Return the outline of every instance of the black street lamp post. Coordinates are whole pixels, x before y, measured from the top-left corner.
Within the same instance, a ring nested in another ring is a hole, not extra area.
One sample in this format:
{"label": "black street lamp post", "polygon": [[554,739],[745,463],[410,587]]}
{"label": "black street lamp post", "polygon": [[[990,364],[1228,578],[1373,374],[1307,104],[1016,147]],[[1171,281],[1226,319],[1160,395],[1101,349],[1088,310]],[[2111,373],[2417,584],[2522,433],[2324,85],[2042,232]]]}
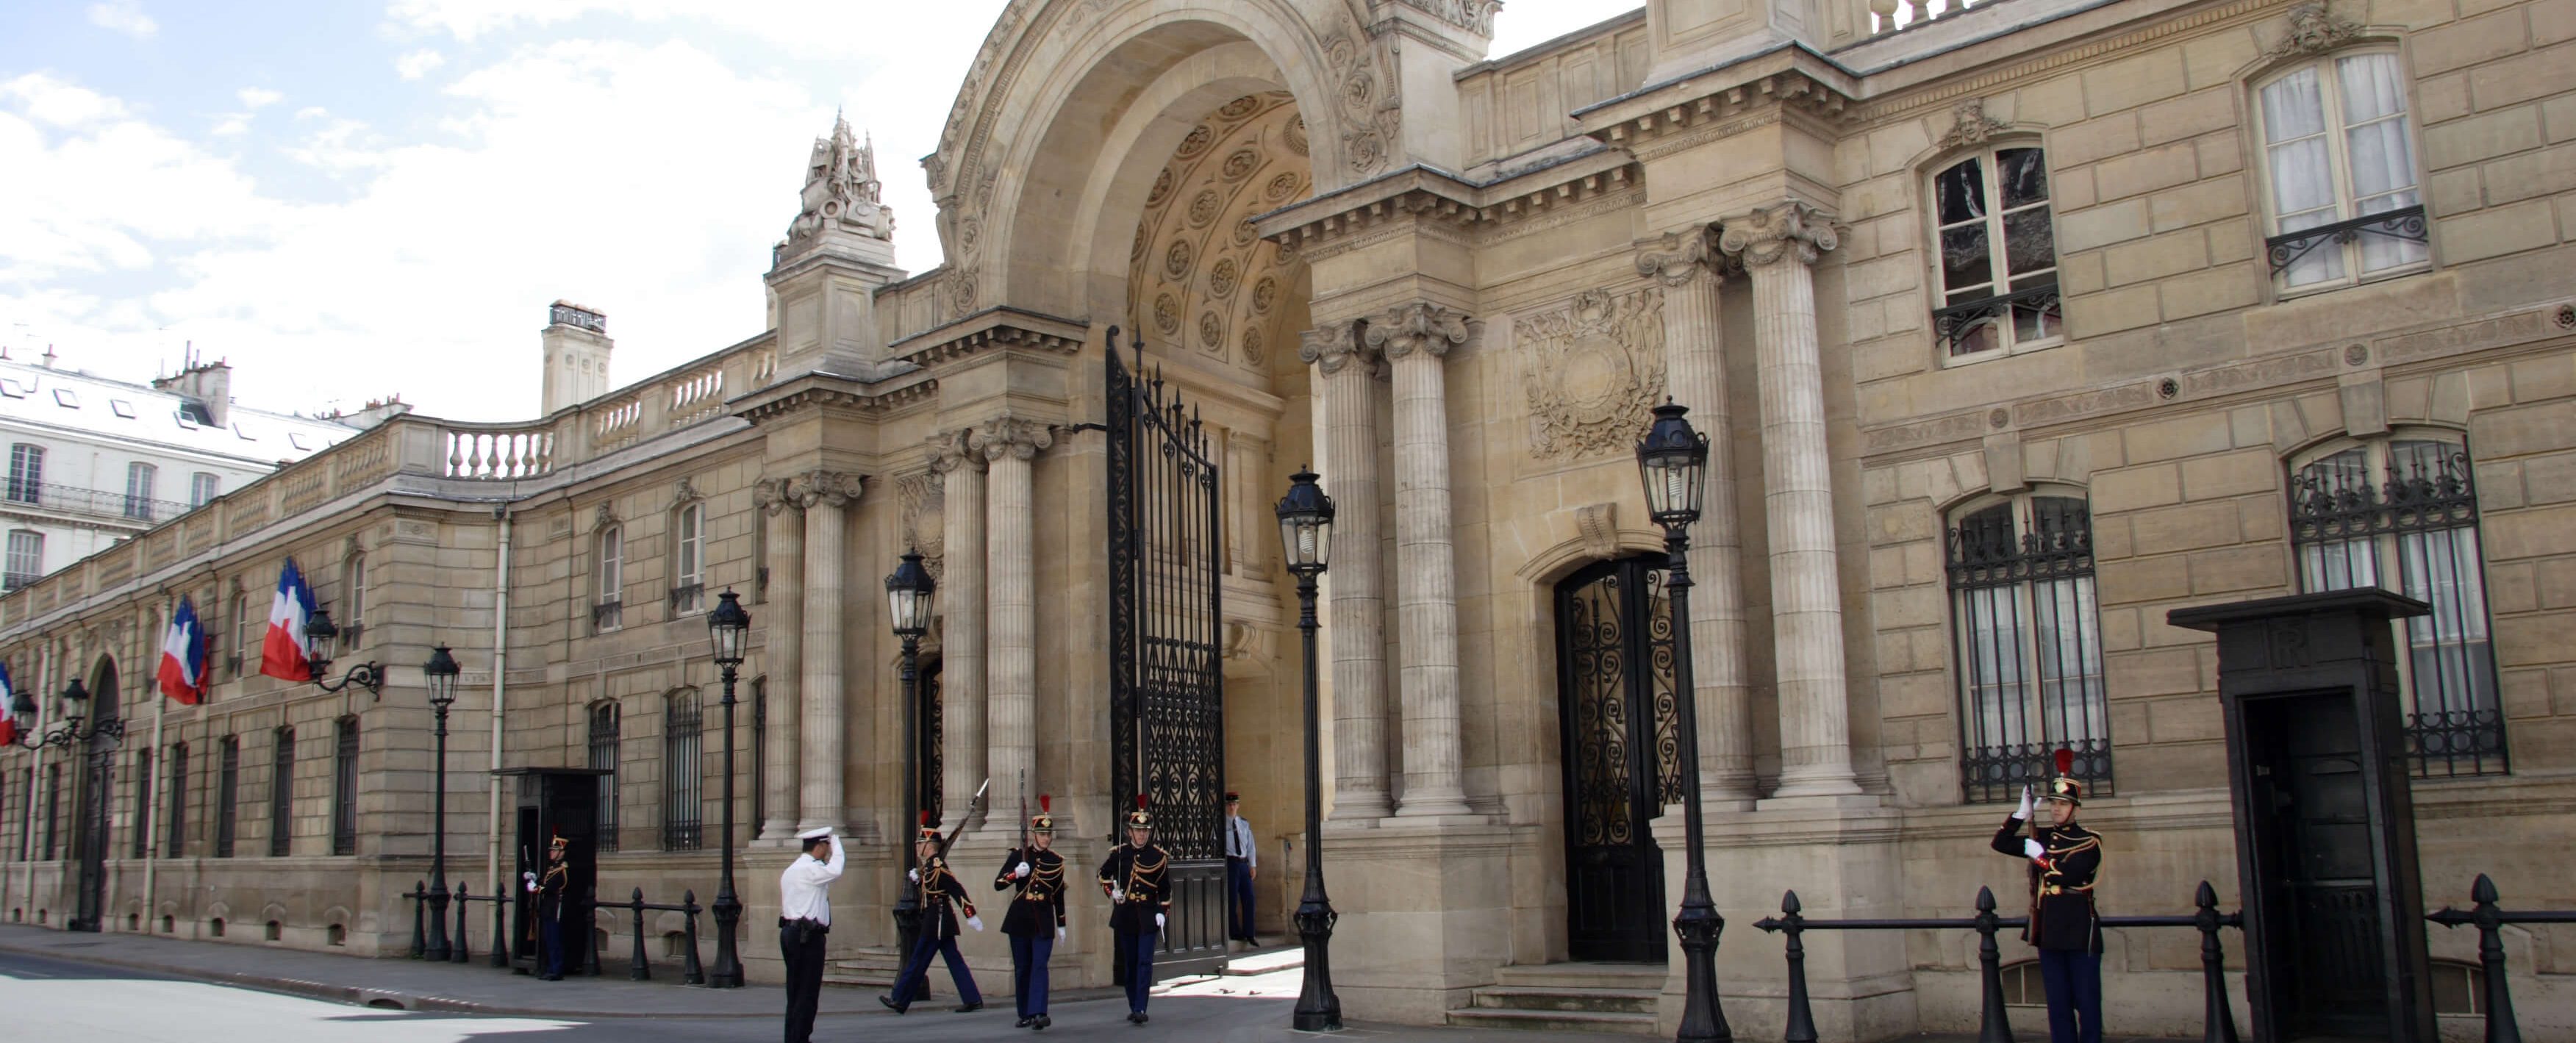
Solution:
{"label": "black street lamp post", "polygon": [[1684,894],[1673,925],[1686,956],[1685,1005],[1676,1039],[1681,1043],[1711,1043],[1733,1040],[1717,1000],[1713,956],[1724,924],[1709,893],[1703,848],[1704,833],[1688,596],[1692,583],[1687,570],[1688,527],[1700,517],[1709,444],[1706,437],[1694,431],[1685,418],[1688,408],[1669,401],[1653,410],[1655,420],[1636,450],[1650,517],[1666,530],[1669,609],[1677,636],[1674,670],[1686,832],[1686,877]]}
{"label": "black street lamp post", "polygon": [[[452,955],[444,918],[451,897],[445,878],[446,830],[445,826],[447,721],[461,667],[442,643],[422,669],[435,719],[436,758],[435,765],[435,792],[431,886],[427,899],[430,909],[426,958],[433,961],[448,961]],[[464,955],[460,946],[454,955],[460,958]]]}
{"label": "black street lamp post", "polygon": [[744,981],[736,947],[737,930],[743,909],[734,884],[735,842],[735,711],[738,670],[744,659],[751,618],[741,606],[736,593],[726,589],[708,620],[714,659],[721,669],[724,749],[720,883],[712,907],[718,933],[714,964],[704,978],[708,988],[740,988]]}
{"label": "black street lamp post", "polygon": [[[906,817],[924,813],[919,796],[921,739],[919,735],[918,654],[920,641],[928,632],[934,608],[935,584],[917,550],[906,549],[895,571],[885,578],[892,630],[901,639],[902,721],[901,740],[904,744],[903,798]],[[917,886],[907,886],[891,911],[899,938],[899,950],[908,960],[918,939],[922,915]],[[903,845],[905,869],[917,869],[917,846],[909,837]],[[899,1001],[909,1002],[917,997],[898,997]],[[921,987],[921,996],[927,993],[926,980]]]}
{"label": "black street lamp post", "polygon": [[1329,944],[1337,918],[1326,892],[1321,854],[1321,802],[1316,599],[1318,580],[1328,565],[1335,505],[1316,483],[1317,475],[1303,468],[1292,477],[1292,487],[1275,507],[1289,569],[1297,580],[1304,665],[1303,724],[1306,847],[1305,886],[1295,919],[1304,951],[1304,985],[1292,1017],[1292,1027],[1299,1031],[1336,1031],[1342,1028],[1340,1006],[1330,978]]}
{"label": "black street lamp post", "polygon": [[379,700],[385,675],[383,666],[371,660],[350,668],[336,683],[325,680],[333,660],[333,650],[341,630],[332,622],[327,608],[317,606],[308,618],[305,630],[310,680],[317,688],[327,693],[337,693],[354,684],[364,688]]}

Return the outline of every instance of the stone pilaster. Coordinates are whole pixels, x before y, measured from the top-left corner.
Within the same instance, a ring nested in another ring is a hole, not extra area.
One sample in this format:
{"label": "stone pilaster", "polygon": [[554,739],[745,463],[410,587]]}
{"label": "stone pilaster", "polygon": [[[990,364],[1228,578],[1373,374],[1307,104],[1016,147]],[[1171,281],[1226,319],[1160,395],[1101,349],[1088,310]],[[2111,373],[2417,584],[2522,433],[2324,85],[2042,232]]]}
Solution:
{"label": "stone pilaster", "polygon": [[1740,257],[1749,272],[1753,289],[1773,599],[1777,688],[1781,715],[1782,775],[1774,797],[1858,795],[1849,746],[1849,716],[1825,413],[1811,265],[1838,241],[1826,215],[1806,204],[1791,200],[1726,221],[1720,245]]}
{"label": "stone pilaster", "polygon": [[845,711],[843,636],[846,564],[846,507],[858,499],[863,485],[859,475],[817,470],[791,479],[789,494],[804,511],[805,572],[801,669],[799,829],[847,828],[843,774]]}
{"label": "stone pilaster", "polygon": [[1455,565],[1452,537],[1444,358],[1451,348],[1469,339],[1466,315],[1437,305],[1418,303],[1399,307],[1371,320],[1365,330],[1366,344],[1382,352],[1392,369],[1398,575],[1397,616],[1402,661],[1398,672],[1404,720],[1403,766],[1405,783],[1400,815],[1455,815],[1469,812],[1463,790]]}
{"label": "stone pilaster", "polygon": [[1386,771],[1383,605],[1379,572],[1378,481],[1372,379],[1382,361],[1361,342],[1355,322],[1341,320],[1303,333],[1299,358],[1315,368],[1324,414],[1326,452],[1321,483],[1336,505],[1326,622],[1331,634],[1335,761],[1333,817],[1337,819],[1377,819],[1391,812]]}
{"label": "stone pilaster", "polygon": [[764,819],[759,825],[759,840],[787,842],[799,831],[801,704],[804,635],[801,622],[788,618],[789,611],[801,615],[805,588],[804,519],[792,490],[792,478],[760,480],[755,489],[755,502],[767,527],[771,600],[778,608],[770,611],[766,697],[768,734],[764,738]]}
{"label": "stone pilaster", "polygon": [[941,663],[943,792],[952,795],[943,808],[943,828],[953,831],[965,818],[969,796],[986,776],[988,751],[986,743],[986,532],[985,461],[968,448],[966,432],[947,432],[932,437],[932,470],[942,476],[943,549]]}
{"label": "stone pilaster", "polygon": [[[1032,462],[1035,455],[1053,444],[1053,430],[1046,425],[1006,416],[981,423],[968,435],[968,447],[983,457],[989,468],[986,501],[988,640],[985,678],[989,724],[988,769],[993,782],[988,807],[1017,808],[1024,777],[1035,768],[1036,641],[1034,607],[1032,508]],[[1008,815],[990,818],[999,827],[1017,828]]]}
{"label": "stone pilaster", "polygon": [[1741,546],[1731,454],[1732,435],[1723,357],[1720,294],[1726,258],[1716,249],[1717,227],[1705,225],[1666,235],[1636,258],[1639,271],[1664,286],[1663,315],[1668,395],[1691,410],[1689,419],[1712,443],[1701,519],[1690,531],[1690,568],[1697,586],[1691,601],[1692,663],[1699,724],[1703,797],[1709,801],[1747,802],[1756,798],[1751,697],[1745,664],[1745,619],[1740,560]]}

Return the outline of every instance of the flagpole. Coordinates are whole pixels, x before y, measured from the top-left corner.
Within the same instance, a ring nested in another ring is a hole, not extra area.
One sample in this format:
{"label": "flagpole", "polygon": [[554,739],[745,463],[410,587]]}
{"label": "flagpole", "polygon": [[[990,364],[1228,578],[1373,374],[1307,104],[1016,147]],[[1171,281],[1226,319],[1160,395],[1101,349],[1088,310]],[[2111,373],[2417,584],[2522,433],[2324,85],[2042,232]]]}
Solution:
{"label": "flagpole", "polygon": [[[152,685],[157,693],[151,748],[151,756],[157,768],[143,807],[137,817],[137,828],[145,829],[147,842],[144,872],[144,907],[141,927],[146,935],[154,933],[158,919],[156,877],[161,831],[154,820],[155,812],[161,808],[160,788],[170,774],[168,762],[162,757],[164,728],[170,695],[157,682]],[[175,631],[178,608],[174,602],[168,616]],[[168,642],[165,634],[165,656]]]}

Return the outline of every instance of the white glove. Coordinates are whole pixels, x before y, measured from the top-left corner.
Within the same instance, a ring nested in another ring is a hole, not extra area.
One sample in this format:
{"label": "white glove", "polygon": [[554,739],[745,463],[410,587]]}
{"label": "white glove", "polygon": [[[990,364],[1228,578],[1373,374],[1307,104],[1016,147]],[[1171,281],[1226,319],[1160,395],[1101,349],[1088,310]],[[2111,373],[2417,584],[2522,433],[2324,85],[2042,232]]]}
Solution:
{"label": "white glove", "polygon": [[1110,896],[1114,902],[1123,902],[1125,898],[1125,894],[1123,888],[1113,887],[1110,892]]}
{"label": "white glove", "polygon": [[2021,792],[2019,806],[2012,816],[2015,820],[2026,820],[2030,818],[2034,808],[2034,800],[2031,788],[2026,785]]}
{"label": "white glove", "polygon": [[1014,879],[1021,878],[1028,876],[1032,870],[1029,863],[1022,861],[1016,865],[1012,875]]}
{"label": "white glove", "polygon": [[2047,849],[2039,840],[2025,838],[2024,849],[2026,856],[2034,860],[2042,858],[2047,854]]}
{"label": "white glove", "polygon": [[1165,924],[1165,914],[1157,913],[1154,919],[1159,931]]}
{"label": "white glove", "polygon": [[1056,934],[1059,941],[1065,940],[1066,935],[1066,929],[1060,925],[1056,930]]}
{"label": "white glove", "polygon": [[907,870],[907,875],[908,881],[917,884],[920,880],[920,875],[918,870]]}
{"label": "white glove", "polygon": [[984,928],[979,916],[970,915],[966,921],[969,927],[980,933]]}
{"label": "white glove", "polygon": [[523,872],[523,878],[527,891],[534,893],[538,891],[537,875],[532,872]]}

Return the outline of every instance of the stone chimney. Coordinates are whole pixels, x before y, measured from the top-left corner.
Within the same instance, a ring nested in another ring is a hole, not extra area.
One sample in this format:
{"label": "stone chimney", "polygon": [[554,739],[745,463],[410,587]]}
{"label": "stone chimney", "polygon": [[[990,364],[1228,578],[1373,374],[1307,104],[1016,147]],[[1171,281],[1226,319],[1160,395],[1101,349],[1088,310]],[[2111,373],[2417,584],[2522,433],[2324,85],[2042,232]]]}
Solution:
{"label": "stone chimney", "polygon": [[155,389],[176,394],[202,411],[204,422],[211,426],[222,427],[229,425],[230,387],[230,368],[222,359],[212,363],[199,362],[192,354],[185,369],[174,375],[155,379],[152,385]]}
{"label": "stone chimney", "polygon": [[604,313],[559,299],[550,306],[549,323],[542,332],[542,412],[545,416],[603,395],[611,390],[610,359],[614,342],[607,336]]}

